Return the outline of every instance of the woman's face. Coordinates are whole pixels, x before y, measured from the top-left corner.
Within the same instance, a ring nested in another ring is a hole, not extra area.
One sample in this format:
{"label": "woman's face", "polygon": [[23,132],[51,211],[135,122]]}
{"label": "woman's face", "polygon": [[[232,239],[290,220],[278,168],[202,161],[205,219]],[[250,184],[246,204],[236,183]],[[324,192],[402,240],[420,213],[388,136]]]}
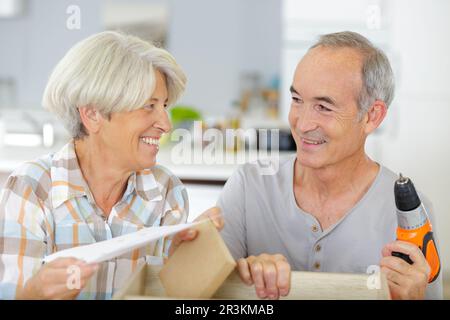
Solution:
{"label": "woman's face", "polygon": [[105,146],[108,150],[112,150],[115,158],[113,161],[121,168],[132,171],[136,171],[154,166],[156,162],[156,155],[159,149],[159,141],[162,135],[170,131],[171,125],[166,109],[167,105],[168,93],[164,75],[156,70],[156,87],[151,97],[142,108],[128,112],[112,113],[110,121],[105,121],[100,131],[101,145]]}

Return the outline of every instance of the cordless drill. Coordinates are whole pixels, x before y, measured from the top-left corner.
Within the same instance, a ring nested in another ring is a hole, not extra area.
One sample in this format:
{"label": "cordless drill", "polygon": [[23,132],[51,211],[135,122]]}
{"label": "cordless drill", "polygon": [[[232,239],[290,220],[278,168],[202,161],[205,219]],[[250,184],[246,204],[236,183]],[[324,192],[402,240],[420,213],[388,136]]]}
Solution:
{"label": "cordless drill", "polygon": [[[395,183],[394,190],[397,213],[398,224],[397,231],[397,239],[415,244],[420,248],[430,267],[431,271],[428,281],[430,283],[434,281],[438,276],[440,271],[440,259],[438,253],[436,244],[433,236],[432,227],[427,213],[418,195],[412,182],[409,178],[404,177],[400,174],[399,178]],[[401,258],[410,264],[414,264],[408,255],[398,252],[392,252],[392,255]]]}

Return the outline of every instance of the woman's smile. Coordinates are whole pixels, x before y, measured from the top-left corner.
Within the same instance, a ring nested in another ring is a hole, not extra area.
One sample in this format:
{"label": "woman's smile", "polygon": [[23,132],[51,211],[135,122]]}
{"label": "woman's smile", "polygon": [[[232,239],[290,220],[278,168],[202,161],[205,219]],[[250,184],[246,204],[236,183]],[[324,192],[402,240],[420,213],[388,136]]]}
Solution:
{"label": "woman's smile", "polygon": [[150,148],[156,152],[159,150],[159,141],[160,137],[153,137],[147,136],[144,136],[140,137],[140,142],[145,145],[145,146]]}

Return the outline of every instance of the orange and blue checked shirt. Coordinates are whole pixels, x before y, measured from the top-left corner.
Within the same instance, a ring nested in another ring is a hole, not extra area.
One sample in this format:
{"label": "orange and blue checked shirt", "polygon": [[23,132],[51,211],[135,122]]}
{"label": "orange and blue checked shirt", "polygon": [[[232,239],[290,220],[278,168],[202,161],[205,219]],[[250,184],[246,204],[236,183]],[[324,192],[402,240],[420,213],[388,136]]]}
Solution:
{"label": "orange and blue checked shirt", "polygon": [[[188,199],[186,190],[178,178],[161,166],[155,166],[150,169],[134,173],[129,177],[127,187],[122,198],[113,208],[107,219],[97,206],[79,167],[72,140],[59,151],[30,162],[25,163],[15,170],[8,179],[0,195],[0,299],[14,299],[18,288],[23,287],[27,280],[37,272],[41,266],[44,257],[60,250],[105,240],[139,230],[144,227],[168,225],[183,223],[187,220],[188,210]],[[79,295],[77,299],[110,299],[116,289],[120,288],[137,267],[145,263],[160,264],[167,255],[171,238],[165,238],[112,260],[101,263],[99,269]]]}

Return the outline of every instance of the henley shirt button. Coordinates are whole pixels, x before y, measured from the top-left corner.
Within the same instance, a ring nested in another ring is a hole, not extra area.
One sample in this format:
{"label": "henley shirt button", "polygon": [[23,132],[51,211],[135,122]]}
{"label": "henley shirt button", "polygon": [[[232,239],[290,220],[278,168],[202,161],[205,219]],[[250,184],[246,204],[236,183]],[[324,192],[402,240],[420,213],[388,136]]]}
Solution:
{"label": "henley shirt button", "polygon": [[316,269],[320,269],[321,264],[318,262],[317,261],[314,265],[315,270]]}
{"label": "henley shirt button", "polygon": [[320,244],[315,247],[315,251],[317,252],[321,251],[321,245]]}
{"label": "henley shirt button", "polygon": [[317,232],[319,230],[317,226],[315,224],[312,228],[312,232]]}

